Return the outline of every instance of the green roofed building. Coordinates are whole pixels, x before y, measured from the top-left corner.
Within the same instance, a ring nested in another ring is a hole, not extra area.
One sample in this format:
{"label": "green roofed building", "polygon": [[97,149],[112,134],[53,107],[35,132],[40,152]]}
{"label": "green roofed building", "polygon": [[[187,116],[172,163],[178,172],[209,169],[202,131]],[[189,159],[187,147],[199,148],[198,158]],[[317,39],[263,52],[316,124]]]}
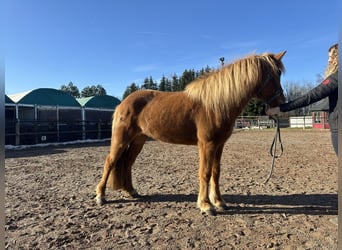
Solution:
{"label": "green roofed building", "polygon": [[15,104],[12,99],[10,99],[6,94],[5,97],[5,143],[10,144],[15,144],[15,137],[16,131],[15,127],[16,123],[16,108]]}
{"label": "green roofed building", "polygon": [[40,88],[26,92],[10,95],[9,96],[15,103],[20,104],[42,105],[43,106],[53,106],[76,107],[80,107],[80,105],[73,96],[63,91],[50,88]]}
{"label": "green roofed building", "polygon": [[5,103],[6,105],[10,104],[14,105],[12,104],[15,104],[13,100],[6,95],[5,96]]}
{"label": "green roofed building", "polygon": [[[14,111],[6,110],[6,129],[13,132],[6,134],[6,144],[22,145],[29,144],[33,144],[51,142],[61,142],[82,139],[82,108],[75,98],[69,94],[60,90],[49,88],[40,88],[26,92],[10,95],[8,96],[14,103]],[[5,104],[8,106],[11,104]]]}
{"label": "green roofed building", "polygon": [[102,139],[111,137],[111,128],[112,116],[116,106],[120,103],[120,100],[112,96],[107,95],[76,99],[71,95],[60,90],[49,88],[40,88],[26,92],[5,96],[6,102],[6,137],[5,144],[20,145],[43,143],[72,141],[90,139]]}
{"label": "green roofed building", "polygon": [[102,95],[104,96],[96,96],[81,98],[76,99],[82,107],[94,108],[98,108],[114,110],[117,105],[120,104],[120,100],[112,96],[106,95]]}
{"label": "green roofed building", "polygon": [[112,96],[106,95],[101,96],[95,96],[83,98],[78,98],[77,100],[82,107],[83,113],[83,121],[85,121],[85,130],[89,132],[85,133],[86,138],[93,139],[99,137],[97,133],[98,129],[98,124],[101,124],[103,133],[102,131],[101,135],[105,138],[110,138],[111,134],[111,128],[112,116],[116,106],[120,104],[120,100]]}

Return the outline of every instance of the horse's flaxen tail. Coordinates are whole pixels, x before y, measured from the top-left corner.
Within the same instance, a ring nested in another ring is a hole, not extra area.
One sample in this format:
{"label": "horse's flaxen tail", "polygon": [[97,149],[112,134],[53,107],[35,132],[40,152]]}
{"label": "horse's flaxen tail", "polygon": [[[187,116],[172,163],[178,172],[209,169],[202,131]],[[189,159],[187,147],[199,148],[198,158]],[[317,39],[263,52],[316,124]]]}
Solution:
{"label": "horse's flaxen tail", "polygon": [[113,190],[124,189],[125,187],[125,180],[126,176],[124,160],[128,150],[128,148],[124,150],[120,157],[117,161],[116,165],[111,169],[107,182],[106,186],[111,189]]}
{"label": "horse's flaxen tail", "polygon": [[[127,155],[127,147],[121,154],[117,161],[116,162],[115,166],[111,166],[111,168],[106,185],[109,189],[115,190],[124,188],[125,182],[125,166],[124,161],[126,153]],[[118,107],[116,107],[116,109],[114,113],[113,112],[112,126],[111,151],[112,151],[113,143],[115,139],[114,136],[115,126],[117,122],[118,117],[117,110],[118,112]],[[110,153],[107,157],[106,161],[110,161],[110,158],[114,157],[113,152],[111,152]],[[107,162],[111,165],[113,163]]]}

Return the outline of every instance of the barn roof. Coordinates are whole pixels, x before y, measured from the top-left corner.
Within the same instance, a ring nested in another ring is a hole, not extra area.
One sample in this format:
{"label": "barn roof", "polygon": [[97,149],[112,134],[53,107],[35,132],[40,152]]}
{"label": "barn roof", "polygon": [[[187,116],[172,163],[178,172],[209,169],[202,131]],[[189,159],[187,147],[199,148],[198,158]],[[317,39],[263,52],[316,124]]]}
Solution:
{"label": "barn roof", "polygon": [[6,95],[5,96],[5,103],[8,104],[14,104],[14,101],[11,99]]}
{"label": "barn roof", "polygon": [[324,98],[324,99],[320,101],[313,104],[312,105],[310,108],[310,111],[328,111],[329,109],[329,100],[328,98]]}
{"label": "barn roof", "polygon": [[50,88],[40,88],[33,90],[22,93],[14,94],[9,96],[15,103],[22,104],[32,104],[52,106],[57,106],[55,105],[61,106],[76,107],[80,107],[80,105],[73,96],[63,91]]}
{"label": "barn roof", "polygon": [[119,103],[120,105],[120,100],[112,96],[106,95],[102,95],[104,96],[95,96],[82,98],[78,98],[77,100],[82,107],[102,108],[107,109],[114,109]]}

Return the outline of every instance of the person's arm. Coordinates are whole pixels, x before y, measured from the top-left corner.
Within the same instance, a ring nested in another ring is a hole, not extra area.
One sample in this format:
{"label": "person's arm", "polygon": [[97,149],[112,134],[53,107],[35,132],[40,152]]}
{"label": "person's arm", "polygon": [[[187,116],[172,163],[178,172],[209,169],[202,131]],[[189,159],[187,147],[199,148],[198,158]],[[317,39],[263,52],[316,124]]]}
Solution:
{"label": "person's arm", "polygon": [[281,104],[279,107],[281,112],[285,112],[293,110],[299,108],[307,106],[316,102],[328,96],[334,91],[337,89],[338,85],[337,76],[337,72],[328,77],[320,84],[318,86],[311,90],[306,94],[294,100],[287,103]]}
{"label": "person's arm", "polygon": [[280,111],[279,105],[278,107],[270,108],[266,110],[266,114],[269,116],[279,115]]}

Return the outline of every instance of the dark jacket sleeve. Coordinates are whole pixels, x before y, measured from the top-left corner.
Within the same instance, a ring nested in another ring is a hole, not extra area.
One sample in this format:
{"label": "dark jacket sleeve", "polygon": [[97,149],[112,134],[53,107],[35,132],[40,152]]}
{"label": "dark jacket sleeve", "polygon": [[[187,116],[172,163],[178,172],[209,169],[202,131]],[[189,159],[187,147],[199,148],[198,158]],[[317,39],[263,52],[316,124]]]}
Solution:
{"label": "dark jacket sleeve", "polygon": [[314,88],[304,95],[298,98],[287,103],[282,104],[279,106],[281,112],[285,112],[293,110],[299,108],[307,106],[321,100],[326,97],[327,97],[332,93],[338,88],[337,73],[328,76],[328,77],[316,87]]}

